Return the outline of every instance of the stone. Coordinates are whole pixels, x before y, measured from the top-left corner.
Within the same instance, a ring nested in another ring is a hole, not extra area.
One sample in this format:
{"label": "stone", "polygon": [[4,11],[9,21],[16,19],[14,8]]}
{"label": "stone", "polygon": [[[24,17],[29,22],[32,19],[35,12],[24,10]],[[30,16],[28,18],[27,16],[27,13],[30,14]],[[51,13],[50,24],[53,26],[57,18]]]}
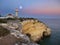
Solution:
{"label": "stone", "polygon": [[[30,39],[35,42],[39,40],[41,40],[42,37],[47,36],[51,35],[51,31],[50,27],[49,29],[47,25],[42,22],[38,21],[39,20],[35,20],[31,19],[33,20],[23,20],[25,21],[21,22],[22,26],[22,33],[27,35],[28,33],[30,35]],[[45,33],[44,34],[44,32],[45,32]],[[44,35],[45,36],[43,36],[43,35]]]}

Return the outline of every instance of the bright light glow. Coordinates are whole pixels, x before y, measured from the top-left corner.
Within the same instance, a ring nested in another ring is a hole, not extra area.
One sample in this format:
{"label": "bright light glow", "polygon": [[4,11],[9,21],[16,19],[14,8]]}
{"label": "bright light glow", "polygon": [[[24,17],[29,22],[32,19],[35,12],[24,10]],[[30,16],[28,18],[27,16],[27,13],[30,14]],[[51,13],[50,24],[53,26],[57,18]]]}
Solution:
{"label": "bright light glow", "polygon": [[18,7],[21,9],[22,9],[22,6]]}

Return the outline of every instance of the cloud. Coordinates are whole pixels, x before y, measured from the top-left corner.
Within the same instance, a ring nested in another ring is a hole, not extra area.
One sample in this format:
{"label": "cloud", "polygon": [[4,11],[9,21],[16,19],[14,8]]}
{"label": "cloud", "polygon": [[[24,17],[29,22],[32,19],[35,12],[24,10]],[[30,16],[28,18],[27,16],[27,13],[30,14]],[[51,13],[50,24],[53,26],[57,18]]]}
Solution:
{"label": "cloud", "polygon": [[49,9],[45,8],[47,9],[25,9],[24,12],[27,13],[39,14],[60,14],[60,10],[58,9]]}
{"label": "cloud", "polygon": [[60,6],[57,0],[48,0],[50,1],[47,1],[43,2],[45,1],[39,2],[35,2],[31,5],[24,9],[26,13],[30,13],[39,14],[43,13],[46,14],[53,14],[51,13],[56,14],[60,14]]}

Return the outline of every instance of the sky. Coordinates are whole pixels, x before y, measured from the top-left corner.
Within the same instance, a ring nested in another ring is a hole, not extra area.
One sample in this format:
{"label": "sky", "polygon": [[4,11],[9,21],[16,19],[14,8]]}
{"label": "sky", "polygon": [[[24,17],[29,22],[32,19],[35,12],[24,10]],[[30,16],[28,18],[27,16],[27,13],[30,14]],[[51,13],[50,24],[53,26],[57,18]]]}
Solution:
{"label": "sky", "polygon": [[[6,16],[8,13],[12,13],[15,14],[15,9],[18,8],[19,10],[19,17],[29,17],[42,18],[60,18],[60,0],[0,0],[0,14],[2,14],[2,16]],[[20,9],[20,6],[22,6],[22,9]]]}

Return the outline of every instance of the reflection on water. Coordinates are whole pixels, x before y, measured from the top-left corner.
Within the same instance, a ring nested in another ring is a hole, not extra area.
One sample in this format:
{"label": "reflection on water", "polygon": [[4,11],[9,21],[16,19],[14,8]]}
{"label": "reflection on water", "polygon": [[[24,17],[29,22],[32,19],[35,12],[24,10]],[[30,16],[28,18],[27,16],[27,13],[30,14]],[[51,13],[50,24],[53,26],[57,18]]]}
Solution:
{"label": "reflection on water", "polygon": [[40,44],[43,45],[60,45],[60,19],[38,19],[42,21],[50,27],[52,31],[51,37],[49,38],[47,38],[41,41]]}

